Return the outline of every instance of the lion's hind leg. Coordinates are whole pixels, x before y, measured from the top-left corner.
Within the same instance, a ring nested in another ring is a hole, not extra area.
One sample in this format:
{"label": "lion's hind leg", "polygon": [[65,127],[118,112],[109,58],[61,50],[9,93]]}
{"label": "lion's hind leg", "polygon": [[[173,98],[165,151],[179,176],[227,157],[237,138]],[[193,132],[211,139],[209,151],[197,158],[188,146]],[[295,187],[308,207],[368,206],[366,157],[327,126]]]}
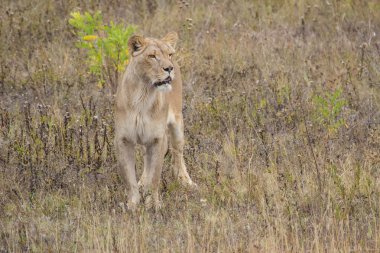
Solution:
{"label": "lion's hind leg", "polygon": [[194,187],[198,186],[191,180],[191,179],[187,171],[183,155],[184,140],[184,136],[183,123],[182,115],[176,115],[174,122],[169,122],[168,127],[169,133],[170,135],[171,149],[173,160],[173,168],[175,176],[179,179],[182,184],[187,185]]}

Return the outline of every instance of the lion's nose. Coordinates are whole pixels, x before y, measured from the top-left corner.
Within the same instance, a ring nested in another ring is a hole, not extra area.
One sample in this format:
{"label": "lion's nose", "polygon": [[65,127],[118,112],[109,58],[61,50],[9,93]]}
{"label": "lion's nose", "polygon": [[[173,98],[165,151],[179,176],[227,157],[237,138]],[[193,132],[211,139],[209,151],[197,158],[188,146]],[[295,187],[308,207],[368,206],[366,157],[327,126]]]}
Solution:
{"label": "lion's nose", "polygon": [[164,70],[165,71],[169,73],[173,70],[173,66],[168,66],[170,67],[163,68]]}

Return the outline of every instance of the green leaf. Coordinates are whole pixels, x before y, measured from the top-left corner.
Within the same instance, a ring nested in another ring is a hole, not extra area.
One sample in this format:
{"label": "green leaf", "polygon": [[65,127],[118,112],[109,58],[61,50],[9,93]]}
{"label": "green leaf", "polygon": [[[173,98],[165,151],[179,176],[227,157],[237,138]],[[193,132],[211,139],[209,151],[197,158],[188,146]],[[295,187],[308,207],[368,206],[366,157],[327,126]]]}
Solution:
{"label": "green leaf", "polygon": [[[70,13],[69,23],[74,29],[75,34],[77,35],[79,40],[76,44],[77,47],[86,50],[87,55],[87,59],[86,61],[90,72],[101,78],[108,75],[108,79],[111,79],[109,75],[114,76],[114,73],[120,72],[125,69],[129,55],[127,46],[129,37],[136,31],[136,27],[132,25],[126,26],[122,24],[114,23],[112,20],[109,25],[103,24],[103,18],[100,11],[98,11],[93,14],[86,12],[82,14],[79,12],[74,12]],[[93,36],[97,39],[84,40],[84,37],[89,35]],[[112,71],[104,71],[107,69]]]}

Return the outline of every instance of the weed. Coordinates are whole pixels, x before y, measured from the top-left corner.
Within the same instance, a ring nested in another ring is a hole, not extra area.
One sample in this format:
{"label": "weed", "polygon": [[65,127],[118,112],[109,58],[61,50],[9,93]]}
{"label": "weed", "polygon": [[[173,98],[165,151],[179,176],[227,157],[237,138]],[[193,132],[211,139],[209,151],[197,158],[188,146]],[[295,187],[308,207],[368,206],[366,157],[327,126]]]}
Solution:
{"label": "weed", "polygon": [[76,44],[78,48],[86,49],[87,57],[87,62],[90,72],[96,75],[100,79],[98,84],[101,88],[107,82],[110,86],[115,93],[120,76],[120,73],[124,70],[128,62],[129,57],[128,46],[128,38],[136,31],[136,27],[132,25],[125,26],[122,24],[118,24],[111,21],[109,25],[104,24],[102,15],[100,11],[96,11],[92,16],[88,11],[83,14],[79,12],[72,12],[68,23],[75,29],[74,32],[80,41]]}
{"label": "weed", "polygon": [[324,127],[328,129],[329,133],[334,134],[345,124],[345,120],[342,116],[343,107],[347,105],[347,101],[342,97],[342,88],[337,88],[331,93],[326,92],[322,95],[316,95],[314,98],[315,103],[317,112],[317,119],[320,124]]}

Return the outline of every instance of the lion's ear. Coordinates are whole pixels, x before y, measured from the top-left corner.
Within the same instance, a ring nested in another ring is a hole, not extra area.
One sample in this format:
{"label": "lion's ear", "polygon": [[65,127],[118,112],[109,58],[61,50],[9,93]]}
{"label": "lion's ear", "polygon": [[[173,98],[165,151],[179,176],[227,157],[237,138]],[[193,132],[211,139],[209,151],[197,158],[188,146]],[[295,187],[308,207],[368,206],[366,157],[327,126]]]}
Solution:
{"label": "lion's ear", "polygon": [[171,47],[175,48],[176,44],[178,40],[178,34],[175,32],[170,32],[163,38],[162,39],[162,40],[168,43]]}
{"label": "lion's ear", "polygon": [[134,35],[129,38],[128,43],[129,51],[130,51],[132,56],[136,56],[144,47],[146,43],[144,37],[139,35]]}

